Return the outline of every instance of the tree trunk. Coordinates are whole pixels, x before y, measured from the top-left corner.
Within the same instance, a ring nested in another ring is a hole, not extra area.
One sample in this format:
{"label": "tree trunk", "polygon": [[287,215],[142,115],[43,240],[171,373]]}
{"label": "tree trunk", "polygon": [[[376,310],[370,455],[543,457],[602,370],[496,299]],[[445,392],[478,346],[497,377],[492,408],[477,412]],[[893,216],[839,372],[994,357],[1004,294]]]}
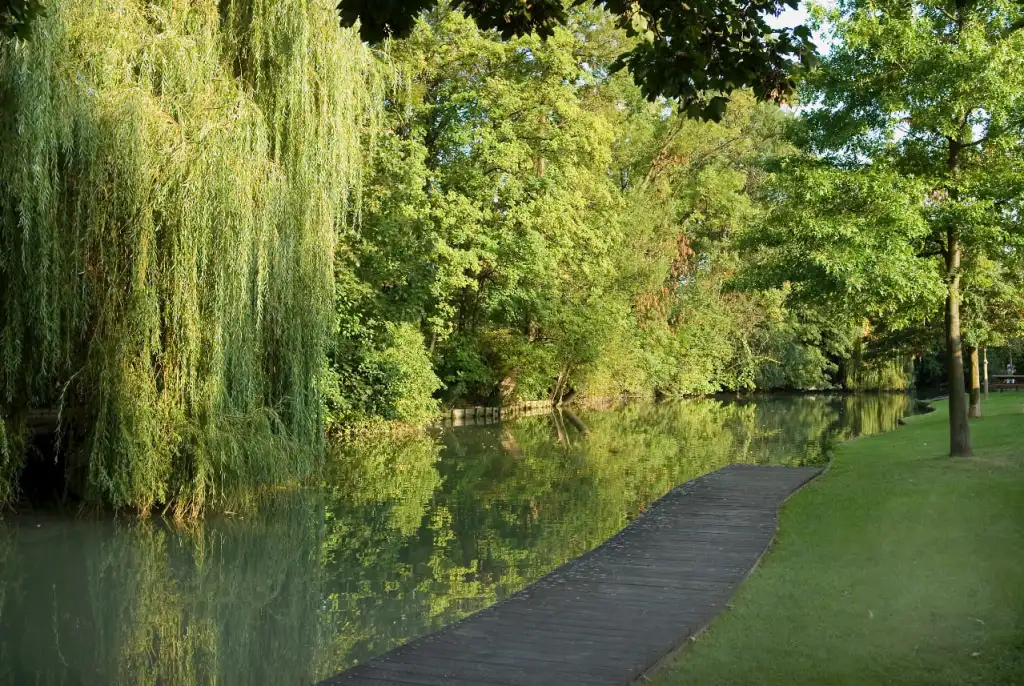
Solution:
{"label": "tree trunk", "polygon": [[553,407],[549,410],[549,414],[555,426],[557,435],[557,439],[559,443],[568,443],[567,435],[561,415],[558,409]]}
{"label": "tree trunk", "polygon": [[983,350],[983,368],[984,390],[986,400],[988,399],[989,391],[989,375],[987,353],[987,346]]}
{"label": "tree trunk", "polygon": [[970,403],[968,413],[969,418],[981,417],[981,391],[980,370],[978,348],[974,346],[967,346],[967,353],[969,361],[970,385],[969,391],[970,395]]}
{"label": "tree trunk", "polygon": [[562,397],[570,369],[569,365],[566,365],[560,372],[551,396],[551,404],[556,407],[561,404]]}
{"label": "tree trunk", "polygon": [[945,331],[946,337],[949,391],[950,456],[957,457],[967,457],[973,455],[968,422],[961,343],[959,273],[961,250],[955,228],[948,229],[947,256],[948,289],[946,303]]}
{"label": "tree trunk", "polygon": [[[953,222],[946,226],[946,276],[948,285],[945,316],[949,390],[950,457],[967,457],[973,455],[971,443],[964,384],[963,361],[961,345],[960,304],[960,282],[961,248],[958,228]],[[959,196],[959,190],[955,182],[959,171],[961,153],[964,147],[963,140],[948,138],[948,171],[951,185],[947,188],[950,200],[956,201]]]}
{"label": "tree trunk", "polygon": [[500,403],[502,407],[511,406],[515,400],[516,388],[516,381],[515,376],[510,375],[503,378],[499,384],[499,391]]}
{"label": "tree trunk", "polygon": [[572,411],[566,408],[560,409],[560,410],[569,421],[569,422],[575,426],[582,436],[586,437],[589,433],[589,429]]}

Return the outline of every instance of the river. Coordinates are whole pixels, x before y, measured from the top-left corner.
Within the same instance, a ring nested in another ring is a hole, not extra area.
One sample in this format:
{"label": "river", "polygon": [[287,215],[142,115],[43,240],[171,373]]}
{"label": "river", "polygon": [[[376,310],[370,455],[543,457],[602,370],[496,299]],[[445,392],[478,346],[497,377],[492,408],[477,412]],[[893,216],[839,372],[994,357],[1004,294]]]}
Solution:
{"label": "river", "polygon": [[634,404],[607,411],[577,411],[579,423],[552,414],[483,426],[448,427],[433,434],[334,449],[320,487],[285,490],[262,503],[182,528],[162,521],[34,514],[8,515],[0,524],[0,683],[22,686],[135,684],[174,685],[310,684],[496,602],[572,558],[600,544],[675,485],[733,462],[790,465],[823,464],[835,443],[892,428],[915,405],[906,395],[818,395],[706,399]]}

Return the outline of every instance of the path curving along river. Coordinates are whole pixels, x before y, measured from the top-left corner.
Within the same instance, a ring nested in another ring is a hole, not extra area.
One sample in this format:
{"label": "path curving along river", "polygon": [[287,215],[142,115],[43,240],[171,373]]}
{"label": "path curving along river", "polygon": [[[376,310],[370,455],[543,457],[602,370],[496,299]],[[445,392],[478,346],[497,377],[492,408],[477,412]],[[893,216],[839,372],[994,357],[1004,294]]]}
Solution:
{"label": "path curving along river", "polygon": [[319,686],[561,686],[568,683],[595,686],[628,686],[687,639],[706,628],[764,554],[774,534],[780,505],[796,490],[820,473],[822,468],[751,465],[730,465],[676,487],[604,544],[562,566],[511,597],[465,619],[325,681]]}

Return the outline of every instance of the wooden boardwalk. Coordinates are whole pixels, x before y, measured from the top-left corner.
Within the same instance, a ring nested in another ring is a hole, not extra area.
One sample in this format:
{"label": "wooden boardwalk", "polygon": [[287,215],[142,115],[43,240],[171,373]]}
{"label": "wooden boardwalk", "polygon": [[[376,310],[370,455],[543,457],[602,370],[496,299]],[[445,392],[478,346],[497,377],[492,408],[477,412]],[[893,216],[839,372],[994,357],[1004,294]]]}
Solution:
{"label": "wooden boardwalk", "polygon": [[732,465],[675,488],[606,543],[561,567],[504,601],[325,681],[322,685],[377,686],[442,686],[544,686],[593,685],[624,686],[711,622],[760,558],[774,536],[779,506],[790,494],[819,473],[820,469]]}

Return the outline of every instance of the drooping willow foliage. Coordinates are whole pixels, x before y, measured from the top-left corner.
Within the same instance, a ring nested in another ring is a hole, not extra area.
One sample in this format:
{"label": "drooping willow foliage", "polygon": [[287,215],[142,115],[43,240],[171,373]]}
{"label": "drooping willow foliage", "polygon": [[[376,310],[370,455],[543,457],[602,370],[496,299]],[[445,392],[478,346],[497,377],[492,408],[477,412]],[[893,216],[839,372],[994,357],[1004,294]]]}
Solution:
{"label": "drooping willow foliage", "polygon": [[[308,476],[322,456],[321,387],[333,319],[335,233],[344,222],[360,175],[360,124],[371,95],[371,56],[352,31],[339,29],[331,0],[79,0],[52,4],[25,40],[0,38],[0,406],[0,414],[13,437],[31,410],[59,411],[61,432],[68,439],[67,482],[91,500],[141,509],[167,503],[181,516],[196,512],[206,503],[249,488]],[[6,444],[0,452],[0,496],[7,498],[18,471]]]}

